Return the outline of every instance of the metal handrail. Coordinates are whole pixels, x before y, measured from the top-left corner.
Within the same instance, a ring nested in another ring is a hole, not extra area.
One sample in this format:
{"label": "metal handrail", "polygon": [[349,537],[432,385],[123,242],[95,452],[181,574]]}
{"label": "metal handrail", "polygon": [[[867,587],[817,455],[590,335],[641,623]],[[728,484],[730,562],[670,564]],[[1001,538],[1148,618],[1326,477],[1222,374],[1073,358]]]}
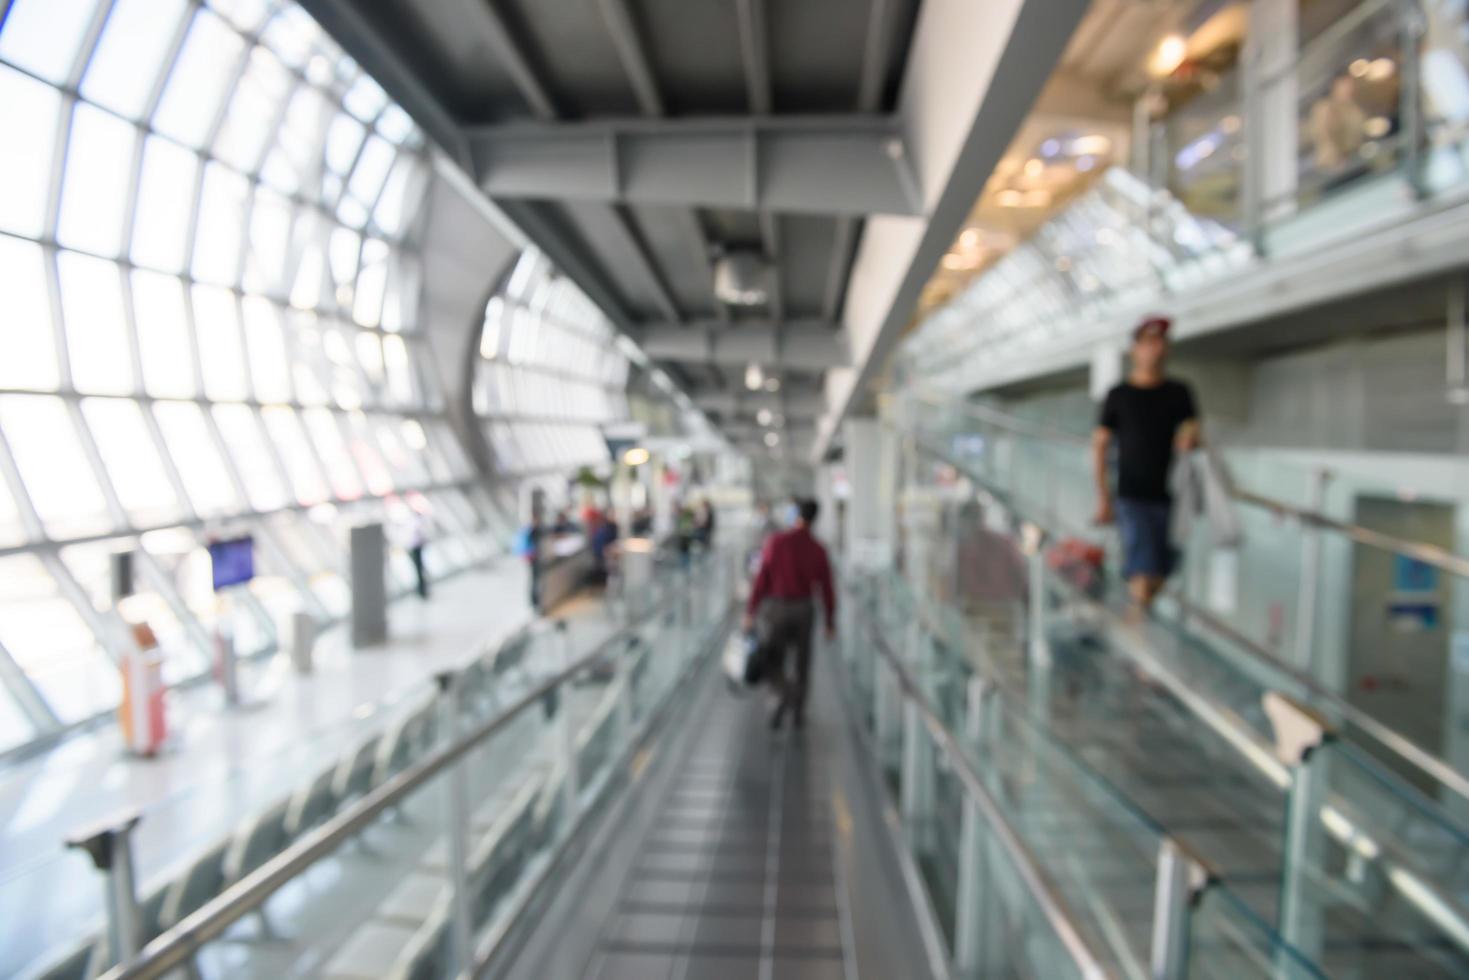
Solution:
{"label": "metal handrail", "polygon": [[[1210,630],[1236,646],[1250,659],[1300,685],[1315,699],[1337,713],[1341,719],[1366,734],[1380,745],[1420,770],[1464,799],[1469,800],[1469,778],[1445,761],[1384,724],[1323,685],[1309,674],[1296,668],[1277,657],[1267,648],[1205,609],[1192,602],[1175,590],[1168,594],[1186,616],[1204,623]],[[1355,531],[1384,538],[1388,536],[1339,522],[1313,512],[1306,512],[1301,519],[1328,529],[1335,523],[1343,534]],[[927,440],[915,440],[927,452],[961,469],[964,464]],[[1261,506],[1271,506],[1277,502],[1236,490],[1236,497]],[[1053,534],[1053,528],[1041,528],[1046,534]]]}
{"label": "metal handrail", "polygon": [[418,788],[445,771],[570,680],[596,666],[608,652],[637,633],[643,626],[666,614],[687,596],[688,589],[679,589],[635,621],[619,628],[575,661],[532,688],[493,717],[478,724],[455,741],[405,769],[303,837],[193,913],[148,943],[132,961],[115,965],[98,980],[153,980],[184,966],[204,944],[221,936],[228,927],[262,905],[268,898],[371,824],[378,816],[403,801]]}
{"label": "metal handrail", "polygon": [[[1397,537],[1337,519],[1316,511],[1253,492],[1233,487],[1230,494],[1238,502],[1266,510],[1304,525],[1339,534],[1357,543],[1413,559],[1459,577],[1469,578],[1469,559],[1438,546]],[[1090,444],[1087,438],[1048,424],[1030,421],[992,407],[952,401],[926,393],[912,393],[909,397],[935,407],[955,409],[1011,432],[1061,444],[1084,447]]]}
{"label": "metal handrail", "polygon": [[1077,919],[1064,898],[1040,870],[1039,861],[1008,820],[967,754],[950,731],[899,655],[893,650],[866,608],[861,613],[867,621],[874,646],[892,670],[903,695],[917,711],[952,772],[956,775],[982,814],[989,829],[1007,853],[1047,922],[1085,980],[1110,980],[1111,976],[1084,939],[1077,924]]}

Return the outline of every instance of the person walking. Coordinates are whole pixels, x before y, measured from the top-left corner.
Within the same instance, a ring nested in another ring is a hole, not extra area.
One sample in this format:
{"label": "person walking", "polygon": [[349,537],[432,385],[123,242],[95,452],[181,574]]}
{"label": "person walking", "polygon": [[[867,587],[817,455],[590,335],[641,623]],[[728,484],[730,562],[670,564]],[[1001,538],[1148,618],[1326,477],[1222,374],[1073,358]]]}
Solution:
{"label": "person walking", "polygon": [[826,637],[835,636],[835,598],[831,568],[826,550],[810,531],[820,509],[814,499],[801,500],[794,527],[769,537],[764,547],[760,566],[751,588],[744,619],[746,633],[753,629],[758,614],[761,621],[762,645],[769,659],[766,669],[777,702],[770,718],[771,729],[779,729],[788,711],[797,730],[803,726],[805,704],[808,692],[816,600],[823,605]]}
{"label": "person walking", "polygon": [[[1118,523],[1123,552],[1123,571],[1133,600],[1141,611],[1148,610],[1176,565],[1177,556],[1170,539],[1172,508],[1169,480],[1175,452],[1186,452],[1199,446],[1200,436],[1195,399],[1188,385],[1165,375],[1171,320],[1152,316],[1134,330],[1129,378],[1107,392],[1092,439],[1093,472],[1098,496],[1097,524]],[[1115,503],[1109,479],[1108,454],[1114,441],[1117,447]]]}
{"label": "person walking", "polygon": [[429,598],[429,585],[425,565],[424,551],[429,537],[429,520],[427,515],[420,511],[415,511],[412,516],[409,531],[408,553],[416,573],[416,588],[418,596],[425,600]]}

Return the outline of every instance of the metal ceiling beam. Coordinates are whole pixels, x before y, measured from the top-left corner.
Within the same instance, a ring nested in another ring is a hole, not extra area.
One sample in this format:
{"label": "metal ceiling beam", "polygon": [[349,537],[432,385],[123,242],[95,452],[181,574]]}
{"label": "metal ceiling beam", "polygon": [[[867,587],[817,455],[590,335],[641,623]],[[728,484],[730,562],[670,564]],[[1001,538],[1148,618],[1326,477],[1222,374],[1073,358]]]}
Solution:
{"label": "metal ceiling beam", "polygon": [[814,371],[847,366],[852,363],[844,336],[822,325],[789,324],[779,331],[774,324],[752,324],[740,323],[732,327],[716,330],[674,326],[654,326],[643,330],[639,341],[645,352],[654,359],[677,362],[722,364],[740,366],[756,363],[767,367]]}
{"label": "metal ceiling beam", "polygon": [[495,53],[497,62],[504,68],[536,116],[546,120],[556,119],[560,115],[547,85],[526,55],[522,39],[517,38],[505,20],[494,0],[483,0],[482,6],[486,36]]}
{"label": "metal ceiling beam", "polygon": [[462,166],[469,167],[469,157],[466,143],[457,121],[439,98],[431,90],[420,75],[403,60],[391,42],[386,40],[354,0],[301,0],[302,7],[414,120],[430,139]]}
{"label": "metal ceiling beam", "polygon": [[658,117],[666,114],[663,99],[646,53],[643,40],[625,0],[598,0],[598,6],[641,110],[645,115]]}
{"label": "metal ceiling beam", "polygon": [[785,312],[782,278],[782,253],[779,229],[779,219],[777,215],[766,210],[758,215],[763,248],[769,263],[768,301],[767,306],[773,321],[778,325],[784,322]]}
{"label": "metal ceiling beam", "polygon": [[777,393],[758,391],[705,392],[694,395],[696,405],[707,412],[716,412],[725,416],[752,416],[763,409],[782,414],[788,418],[815,419],[825,410],[825,398],[820,391],[788,392],[784,391]]}
{"label": "metal ceiling beam", "polygon": [[738,0],[737,9],[742,59],[744,68],[750,114],[758,116],[769,115],[772,111],[773,103],[765,0]]}
{"label": "metal ceiling beam", "polygon": [[631,256],[653,288],[655,301],[661,313],[671,321],[682,322],[682,317],[669,287],[664,280],[646,242],[633,224],[631,217],[623,207],[612,207],[613,224],[625,242],[627,255]]}
{"label": "metal ceiling beam", "polygon": [[893,121],[884,117],[820,116],[758,119],[632,119],[551,125],[517,124],[471,128],[468,133],[477,180],[492,198],[573,199],[655,205],[680,205],[819,214],[871,214],[920,215],[922,208],[907,164],[905,144]]}

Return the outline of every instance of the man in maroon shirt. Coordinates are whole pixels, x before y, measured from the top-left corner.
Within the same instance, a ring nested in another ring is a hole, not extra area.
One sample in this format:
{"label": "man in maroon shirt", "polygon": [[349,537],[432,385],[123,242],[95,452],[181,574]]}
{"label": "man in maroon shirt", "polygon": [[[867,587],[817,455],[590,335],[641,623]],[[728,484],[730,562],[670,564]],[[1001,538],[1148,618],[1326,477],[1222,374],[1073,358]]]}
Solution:
{"label": "man in maroon shirt", "polygon": [[[819,511],[816,501],[807,499],[800,502],[795,527],[767,538],[760,566],[752,585],[744,619],[745,631],[752,629],[757,612],[762,618],[763,646],[771,659],[767,669],[778,700],[771,718],[771,728],[779,729],[785,714],[789,709],[796,729],[802,727],[808,683],[815,612],[814,603],[818,595],[824,607],[827,638],[835,636],[835,600],[831,570],[826,550],[809,531]],[[787,675],[787,653],[793,649],[795,656],[795,679]]]}

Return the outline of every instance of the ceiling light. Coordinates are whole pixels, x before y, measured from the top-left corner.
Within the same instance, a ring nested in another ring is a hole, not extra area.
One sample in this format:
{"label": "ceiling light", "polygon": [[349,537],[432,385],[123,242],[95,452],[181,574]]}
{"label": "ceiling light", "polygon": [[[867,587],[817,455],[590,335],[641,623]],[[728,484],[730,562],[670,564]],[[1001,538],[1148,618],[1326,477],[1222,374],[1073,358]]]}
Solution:
{"label": "ceiling light", "polygon": [[1364,58],[1358,58],[1351,63],[1349,67],[1349,72],[1353,77],[1360,78],[1365,77],[1370,68],[1370,62]]}
{"label": "ceiling light", "polygon": [[765,379],[762,370],[758,364],[750,363],[747,367],[745,374],[745,384],[748,390],[757,390],[762,387]]}
{"label": "ceiling light", "polygon": [[1219,127],[1222,132],[1227,135],[1233,135],[1239,132],[1242,127],[1242,120],[1240,116],[1232,114],[1223,118],[1220,122]]}
{"label": "ceiling light", "polygon": [[1107,155],[1112,149],[1111,139],[1101,134],[1090,134],[1073,139],[1070,144],[1070,152],[1075,155],[1085,155],[1100,156]]}
{"label": "ceiling light", "polygon": [[944,256],[941,263],[944,269],[951,271],[962,271],[973,268],[978,264],[975,259],[962,255],[950,252]]}
{"label": "ceiling light", "polygon": [[996,194],[996,202],[1000,207],[1013,208],[1023,206],[1024,196],[1019,190],[1011,189],[1007,189]]}
{"label": "ceiling light", "polygon": [[781,385],[779,379],[775,378],[767,378],[764,384],[765,390],[769,392],[779,392]]}
{"label": "ceiling light", "polygon": [[779,445],[780,439],[779,435],[775,432],[766,432],[764,436],[764,442],[767,447],[773,448]]}
{"label": "ceiling light", "polygon": [[1051,203],[1052,197],[1050,192],[1042,189],[1038,190],[1032,190],[1024,192],[1022,196],[1022,206],[1032,208],[1039,208],[1048,206]]}
{"label": "ceiling light", "polygon": [[753,306],[766,303],[769,293],[768,282],[770,267],[762,255],[749,249],[729,253],[718,258],[714,265],[714,288],[716,296],[724,303],[739,306]]}
{"label": "ceiling light", "polygon": [[1038,177],[1045,173],[1046,166],[1045,162],[1038,158],[1031,158],[1024,166],[1024,174],[1029,177]]}
{"label": "ceiling light", "polygon": [[1187,42],[1181,35],[1173,34],[1162,39],[1150,62],[1150,70],[1156,76],[1161,78],[1172,74],[1185,60],[1187,53]]}
{"label": "ceiling light", "polygon": [[1077,171],[1083,173],[1088,172],[1094,168],[1096,162],[1094,157],[1088,156],[1082,156],[1077,159],[1075,163],[1075,167]]}
{"label": "ceiling light", "polygon": [[961,245],[967,248],[973,248],[978,246],[981,241],[981,234],[978,228],[967,228],[961,235],[959,240]]}
{"label": "ceiling light", "polygon": [[634,447],[629,449],[624,453],[623,460],[625,464],[631,467],[635,467],[647,463],[650,458],[650,454],[649,450],[643,447]]}
{"label": "ceiling light", "polygon": [[1049,138],[1042,143],[1040,149],[1041,156],[1050,157],[1054,157],[1060,154],[1062,148],[1060,140],[1055,138]]}
{"label": "ceiling light", "polygon": [[769,409],[760,409],[756,416],[758,424],[762,426],[767,426],[771,425],[773,414]]}
{"label": "ceiling light", "polygon": [[1377,116],[1367,120],[1362,129],[1369,138],[1377,139],[1387,135],[1391,126],[1390,120],[1386,117],[1382,116]]}

